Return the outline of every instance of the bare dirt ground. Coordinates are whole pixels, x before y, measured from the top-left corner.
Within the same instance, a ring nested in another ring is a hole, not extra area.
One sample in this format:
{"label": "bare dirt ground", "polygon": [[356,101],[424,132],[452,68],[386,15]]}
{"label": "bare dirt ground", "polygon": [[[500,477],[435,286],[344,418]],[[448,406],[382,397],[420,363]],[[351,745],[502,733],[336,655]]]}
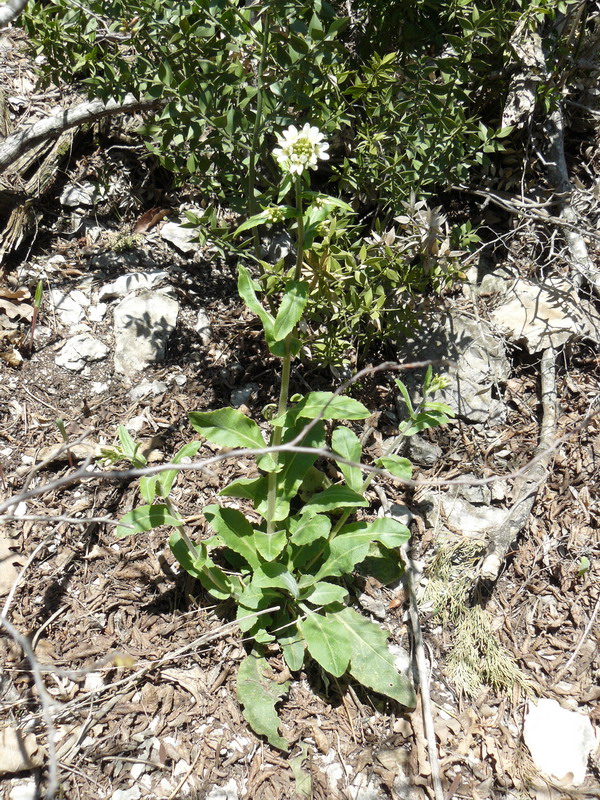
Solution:
{"label": "bare dirt ground", "polygon": [[[60,668],[43,674],[54,721],[61,798],[264,800],[275,798],[430,798],[430,771],[420,706],[409,712],[346,682],[327,682],[317,673],[294,675],[291,696],[280,708],[289,755],[275,750],[248,730],[235,697],[235,670],[245,651],[229,605],[216,603],[177,568],[161,531],[116,542],[113,523],[140,501],[137,483],[91,479],[53,488],[54,481],[75,471],[82,459],[66,454],[41,466],[50,446],[63,443],[55,421],[62,418],[69,438],[95,445],[115,443],[117,426],[132,423],[151,463],[163,463],[192,436],[185,413],[229,405],[232,392],[253,384],[244,404],[255,418],[277,391],[277,363],[265,353],[256,323],[243,309],[235,290],[235,268],[207,249],[187,258],[163,242],[156,230],[141,236],[123,252],[114,251],[115,235],[128,234],[139,215],[157,202],[175,209],[191,199],[185,192],[173,192],[153,164],[119,146],[119,140],[93,131],[80,139],[39,208],[39,228],[6,263],[0,291],[34,290],[42,266],[50,264],[34,350],[28,352],[29,311],[11,317],[0,306],[0,315],[15,323],[19,337],[5,347],[25,354],[19,366],[0,360],[0,502],[28,488],[51,487],[19,504],[1,533],[4,617],[29,641],[39,663]],[[559,445],[552,454],[549,477],[491,595],[469,599],[487,612],[493,634],[525,678],[510,689],[493,684],[470,696],[459,690],[449,664],[458,627],[439,616],[423,598],[421,621],[431,673],[434,726],[446,799],[600,797],[600,769],[590,760],[586,782],[574,792],[550,786],[538,777],[521,737],[528,696],[552,698],[600,723],[599,581],[600,545],[600,422],[590,411],[598,395],[600,364],[595,347],[583,342],[561,352],[558,363]],[[56,365],[55,356],[73,330],[59,321],[48,298],[48,289],[91,291],[135,266],[145,270],[148,257],[167,273],[180,307],[179,322],[163,362],[145,371],[143,379],[165,381],[168,390],[135,401],[112,365],[113,334],[110,310],[102,320],[82,319],[112,355],[76,374]],[[442,447],[443,458],[417,478],[508,474],[524,465],[536,449],[540,416],[537,361],[513,352],[513,376],[501,390],[511,412],[499,440],[490,448],[469,425],[454,424],[430,436]],[[40,711],[39,690],[20,645],[9,634],[1,638],[0,725],[27,734],[31,769],[3,777],[5,799],[30,798],[47,782],[48,729]],[[253,468],[251,462],[226,462],[212,475],[190,472],[176,484],[175,501],[201,537],[204,523],[197,510],[214,499],[224,482]],[[123,185],[105,205],[90,210],[80,230],[69,235],[72,220],[58,202],[63,185],[118,172]],[[364,582],[363,610],[380,615],[395,644],[411,648],[403,590]],[[380,438],[392,436],[398,423],[388,378],[380,376],[365,383],[361,400],[380,414],[370,441],[375,454]],[[12,96],[30,80],[29,97],[13,113],[17,122],[35,102],[32,72],[13,55],[4,64]],[[424,565],[426,579],[437,548],[436,532],[417,519],[413,525],[413,553]],[[331,388],[332,377],[297,364],[293,381],[298,390]],[[206,309],[212,333],[206,344],[195,330],[198,307]],[[385,482],[380,485],[389,501],[413,503],[416,498]],[[370,514],[378,512],[382,493],[372,492]],[[447,304],[467,302],[456,295]]]}

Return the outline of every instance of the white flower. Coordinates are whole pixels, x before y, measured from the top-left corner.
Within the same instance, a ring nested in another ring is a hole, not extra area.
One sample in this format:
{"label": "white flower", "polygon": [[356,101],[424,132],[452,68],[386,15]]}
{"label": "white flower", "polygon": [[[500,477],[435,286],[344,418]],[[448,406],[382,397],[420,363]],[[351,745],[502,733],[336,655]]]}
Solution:
{"label": "white flower", "polygon": [[279,165],[283,171],[300,175],[307,168],[317,169],[317,159],[325,160],[329,158],[327,151],[329,147],[328,143],[323,142],[324,134],[320,132],[318,128],[306,123],[300,132],[293,124],[281,134],[277,135],[279,147],[274,149],[273,154]]}

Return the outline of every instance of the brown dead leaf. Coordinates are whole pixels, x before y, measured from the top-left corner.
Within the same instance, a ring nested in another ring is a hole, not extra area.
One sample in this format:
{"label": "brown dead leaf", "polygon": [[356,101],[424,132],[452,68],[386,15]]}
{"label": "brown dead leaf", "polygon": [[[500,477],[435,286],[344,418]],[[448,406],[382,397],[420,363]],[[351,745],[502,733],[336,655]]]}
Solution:
{"label": "brown dead leaf", "polygon": [[133,233],[144,233],[148,231],[161,221],[166,216],[170,213],[170,209],[159,209],[158,207],[154,207],[143,213],[136,222],[133,227]]}
{"label": "brown dead leaf", "polygon": [[4,596],[9,593],[19,573],[20,568],[23,566],[24,558],[11,550],[12,541],[0,533],[0,596]]}
{"label": "brown dead leaf", "polygon": [[0,287],[0,312],[2,312],[10,319],[14,319],[19,317],[26,320],[31,320],[33,313],[33,305],[23,302],[31,297],[30,293],[28,289],[24,287],[20,287],[14,290],[4,287]]}
{"label": "brown dead leaf", "polygon": [[0,359],[2,360],[10,366],[15,368],[19,368],[22,364],[23,359],[20,353],[16,349],[12,348],[10,350],[6,350],[0,351]]}
{"label": "brown dead leaf", "polygon": [[24,287],[21,287],[15,290],[4,287],[0,287],[0,299],[5,299],[19,302],[30,297],[30,293],[28,289]]}
{"label": "brown dead leaf", "polygon": [[197,704],[201,706],[203,702],[203,695],[205,695],[206,689],[202,679],[202,672],[199,667],[195,667],[187,670],[173,668],[166,670],[162,673],[166,678],[178,684],[190,693],[195,700]]}
{"label": "brown dead leaf", "polygon": [[43,755],[37,741],[36,736],[32,733],[26,734],[13,726],[0,731],[0,774],[23,772],[42,765],[43,761]]}

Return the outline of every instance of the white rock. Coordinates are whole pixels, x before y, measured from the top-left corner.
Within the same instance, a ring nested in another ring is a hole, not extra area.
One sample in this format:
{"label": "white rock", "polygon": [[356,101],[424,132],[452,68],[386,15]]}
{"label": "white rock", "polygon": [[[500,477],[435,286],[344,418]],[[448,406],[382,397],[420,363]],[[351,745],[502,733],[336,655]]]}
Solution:
{"label": "white rock", "polygon": [[236,781],[232,778],[222,787],[214,786],[206,796],[206,800],[238,800],[239,796]]}
{"label": "white rock", "polygon": [[158,395],[167,391],[168,387],[165,382],[156,380],[152,382],[144,379],[141,383],[131,389],[128,394],[131,399],[135,402],[148,395]]}
{"label": "white rock", "polygon": [[200,246],[196,240],[197,234],[193,228],[183,228],[180,224],[173,222],[169,222],[162,226],[160,233],[163,238],[182,252],[188,254],[198,250]]}
{"label": "white rock", "polygon": [[524,739],[539,770],[548,777],[564,786],[578,787],[585,780],[588,758],[596,746],[597,742],[595,731],[588,717],[561,707],[557,701],[550,699],[540,699],[537,704],[530,701],[524,725]]}
{"label": "white rock", "polygon": [[[503,420],[506,413],[505,405],[492,397],[492,390],[496,384],[505,382],[510,374],[511,367],[505,352],[502,337],[494,334],[490,325],[483,320],[474,320],[457,312],[444,315],[440,320],[426,319],[421,328],[399,346],[397,361],[409,363],[416,360],[430,360],[449,359],[452,363],[443,370],[451,377],[449,386],[437,394],[435,399],[448,405],[459,415],[473,423],[483,423]],[[414,397],[420,399],[420,384],[417,377],[407,376],[403,378]]]}
{"label": "white rock", "polygon": [[55,358],[55,363],[59,366],[75,372],[79,372],[83,370],[88,363],[102,360],[108,356],[109,348],[101,342],[89,334],[85,333],[73,337],[67,340],[65,344]]}
{"label": "white rock", "polygon": [[141,791],[137,785],[135,785],[125,790],[120,789],[115,791],[111,796],[111,800],[140,800],[141,796]]}
{"label": "white rock", "polygon": [[536,353],[550,346],[557,347],[578,336],[589,338],[596,342],[600,342],[600,317],[591,304],[578,296],[577,292],[568,281],[556,279],[549,279],[542,285],[520,279],[512,286],[506,302],[492,313],[491,320],[513,341],[524,342],[530,353]]}
{"label": "white rock", "polygon": [[100,197],[100,192],[97,186],[89,182],[83,182],[79,184],[68,184],[63,190],[60,197],[60,201],[61,205],[74,208],[80,206],[93,206]]}
{"label": "white rock", "polygon": [[100,290],[98,297],[99,301],[103,301],[123,297],[132,292],[141,289],[151,289],[162,281],[168,279],[168,273],[158,270],[154,270],[147,272],[135,272],[122,275],[114,281],[104,285]]}
{"label": "white rock", "polygon": [[208,345],[210,341],[212,333],[209,319],[204,309],[199,309],[195,326],[195,330],[199,333],[201,339],[204,346]]}
{"label": "white rock", "polygon": [[31,779],[24,782],[19,782],[14,784],[8,795],[8,800],[35,800],[39,797],[37,790],[35,779]]}
{"label": "white rock", "polygon": [[52,289],[49,293],[50,299],[54,307],[55,312],[63,324],[69,326],[79,323],[84,314],[84,310],[91,302],[81,290],[74,290],[68,293],[65,293],[57,289]]}
{"label": "white rock", "polygon": [[487,532],[500,526],[506,517],[506,510],[492,506],[482,505],[475,505],[460,497],[428,491],[423,493],[419,501],[419,506],[428,525],[435,527],[448,525],[452,529],[460,530],[464,536],[475,539],[484,539]]}
{"label": "white rock", "polygon": [[138,294],[128,296],[115,308],[114,317],[115,347],[114,363],[116,372],[129,376],[141,371],[151,364],[163,360],[168,338],[175,328],[180,305],[174,300],[154,291],[144,290]]}
{"label": "white rock", "polygon": [[124,426],[129,432],[134,433],[138,433],[148,422],[147,418],[143,414],[133,417],[124,424]]}
{"label": "white rock", "polygon": [[104,318],[108,307],[106,303],[98,303],[94,305],[89,307],[87,317],[92,322],[101,322]]}

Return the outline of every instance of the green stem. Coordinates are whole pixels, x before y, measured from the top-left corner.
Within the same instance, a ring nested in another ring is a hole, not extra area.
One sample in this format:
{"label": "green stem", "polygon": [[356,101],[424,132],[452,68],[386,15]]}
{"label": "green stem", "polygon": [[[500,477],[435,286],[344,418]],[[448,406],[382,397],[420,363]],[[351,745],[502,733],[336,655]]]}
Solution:
{"label": "green stem", "polygon": [[[255,194],[256,166],[256,159],[259,146],[259,139],[261,131],[263,100],[263,76],[267,53],[269,29],[269,12],[267,8],[262,24],[261,55],[257,73],[257,99],[255,119],[253,129],[248,168],[248,204],[251,217],[258,212]],[[260,256],[260,239],[258,227],[253,229],[254,248],[256,257]]]}
{"label": "green stem", "polygon": [[297,248],[297,256],[294,276],[294,280],[299,281],[301,277],[302,268],[304,256],[304,226],[302,202],[301,189],[301,176],[298,175],[295,182],[295,189],[296,207],[298,211]]}
{"label": "green stem", "polygon": [[[283,415],[287,409],[291,368],[291,342],[294,334],[293,330],[285,339],[285,354],[283,358],[280,392],[278,407],[278,416]],[[295,184],[296,206],[298,213],[297,256],[294,280],[300,280],[301,272],[304,256],[304,231],[301,189],[301,176],[297,176]],[[267,508],[267,534],[273,534],[275,526],[274,518],[276,505],[277,491],[277,472],[269,472],[268,479]],[[271,439],[271,445],[276,448],[282,443],[283,427],[275,425]],[[273,457],[276,463],[279,457],[275,451]]]}

